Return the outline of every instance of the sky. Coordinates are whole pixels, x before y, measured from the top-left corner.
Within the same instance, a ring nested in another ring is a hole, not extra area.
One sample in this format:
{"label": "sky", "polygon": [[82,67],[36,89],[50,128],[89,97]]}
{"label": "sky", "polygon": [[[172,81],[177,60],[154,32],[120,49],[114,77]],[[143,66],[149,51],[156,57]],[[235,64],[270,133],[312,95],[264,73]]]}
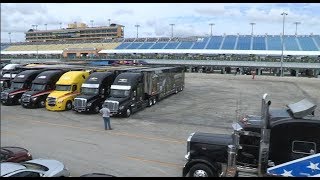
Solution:
{"label": "sky", "polygon": [[[297,26],[298,34],[310,35],[311,33],[320,35],[320,3],[1,3],[1,42],[9,42],[11,36],[11,42],[21,42],[25,41],[25,32],[32,28],[32,25],[37,24],[37,30],[45,30],[45,24],[47,24],[47,30],[60,29],[60,23],[62,23],[62,28],[66,28],[70,23],[77,22],[82,22],[90,26],[92,25],[91,20],[93,20],[93,26],[104,26],[109,24],[108,18],[113,23],[124,25],[125,27],[124,33],[126,38],[133,38],[137,36],[137,31],[136,24],[141,25],[138,29],[139,37],[171,37],[172,33],[176,37],[199,36],[207,36],[211,34],[211,27],[213,35],[233,34],[247,35],[251,34],[253,28],[253,33],[259,35],[280,35],[283,30],[283,19],[285,19],[285,34],[295,34],[296,30],[296,22],[302,23]],[[285,18],[281,15],[284,11],[288,14]],[[210,27],[210,23],[215,24]],[[252,27],[251,23],[256,23]]]}

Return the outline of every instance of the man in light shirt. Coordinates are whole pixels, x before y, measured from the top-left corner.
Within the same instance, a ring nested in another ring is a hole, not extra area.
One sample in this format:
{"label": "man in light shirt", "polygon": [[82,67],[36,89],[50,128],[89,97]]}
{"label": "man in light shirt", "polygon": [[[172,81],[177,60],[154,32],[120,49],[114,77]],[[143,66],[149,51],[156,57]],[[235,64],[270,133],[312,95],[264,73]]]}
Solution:
{"label": "man in light shirt", "polygon": [[102,110],[101,108],[99,112],[101,113],[104,121],[105,129],[106,130],[112,130],[110,122],[110,111],[104,104]]}

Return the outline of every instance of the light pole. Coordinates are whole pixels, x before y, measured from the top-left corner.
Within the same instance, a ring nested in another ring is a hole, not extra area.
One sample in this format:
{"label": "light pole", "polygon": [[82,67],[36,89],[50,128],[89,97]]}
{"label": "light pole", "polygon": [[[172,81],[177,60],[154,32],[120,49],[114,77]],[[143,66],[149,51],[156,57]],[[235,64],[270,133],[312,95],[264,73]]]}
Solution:
{"label": "light pole", "polygon": [[62,29],[62,22],[58,23],[60,24],[60,29]]}
{"label": "light pole", "polygon": [[35,25],[37,31],[37,29],[38,25]]}
{"label": "light pole", "polygon": [[284,44],[284,30],[285,16],[289,14],[286,13],[284,11],[281,15],[283,16],[283,26],[282,41],[282,47],[281,62],[281,77],[283,77],[283,58]]}
{"label": "light pole", "polygon": [[211,31],[210,35],[212,38],[212,26],[216,24],[213,23],[208,24],[211,26]]}
{"label": "light pole", "polygon": [[171,28],[171,38],[173,38],[173,26],[176,24],[170,24]]}
{"label": "light pole", "polygon": [[93,26],[93,22],[95,21],[91,20],[90,19],[91,25],[92,28]]}
{"label": "light pole", "polygon": [[137,39],[138,37],[138,28],[141,26],[138,24],[134,26],[137,28]]}
{"label": "light pole", "polygon": [[293,23],[297,26],[296,27],[295,35],[297,35],[297,28],[298,24],[301,24],[301,22],[295,22]]}
{"label": "light pole", "polygon": [[8,33],[9,37],[9,41],[11,45],[11,32]]}
{"label": "light pole", "polygon": [[256,23],[253,22],[249,24],[252,26],[252,30],[251,35],[253,35],[253,27]]}
{"label": "light pole", "polygon": [[43,24],[45,25],[45,29],[47,32],[47,24]]}
{"label": "light pole", "polygon": [[111,20],[112,19],[108,19],[109,25],[110,26],[111,22],[110,24]]}

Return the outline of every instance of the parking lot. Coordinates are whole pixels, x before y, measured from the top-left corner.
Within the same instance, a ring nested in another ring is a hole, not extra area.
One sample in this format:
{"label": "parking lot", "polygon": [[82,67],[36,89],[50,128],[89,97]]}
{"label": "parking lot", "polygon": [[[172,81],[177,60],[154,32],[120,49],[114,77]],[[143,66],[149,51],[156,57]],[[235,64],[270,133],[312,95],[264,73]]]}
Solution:
{"label": "parking lot", "polygon": [[254,80],[251,76],[245,75],[190,73],[186,73],[184,91],[160,101],[156,105],[134,114],[128,118],[111,118],[112,131],[105,131],[102,118],[99,114],[79,114],[72,111],[52,112],[42,109],[25,109],[20,106],[1,106],[1,146],[20,146],[30,150],[34,158],[52,158],[63,162],[71,172],[71,176],[79,176],[83,174],[95,172],[110,174],[120,177],[145,177],[149,176],[158,177],[181,176],[186,150],[186,140],[189,134],[196,131],[218,133],[232,133],[231,124],[235,122],[245,114],[260,114],[261,97],[264,93],[268,93],[272,103],[271,108],[281,108],[288,104],[307,98],[314,102],[318,107],[314,113],[320,120],[320,78],[286,77],[256,76]]}

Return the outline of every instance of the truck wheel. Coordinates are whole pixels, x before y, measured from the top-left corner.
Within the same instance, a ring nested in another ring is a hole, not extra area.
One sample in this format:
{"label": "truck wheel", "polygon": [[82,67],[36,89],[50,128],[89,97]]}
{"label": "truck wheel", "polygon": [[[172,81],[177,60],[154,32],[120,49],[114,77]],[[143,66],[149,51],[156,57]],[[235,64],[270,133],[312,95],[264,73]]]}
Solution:
{"label": "truck wheel", "polygon": [[94,112],[97,113],[99,113],[100,108],[97,104],[94,108]]}
{"label": "truck wheel", "polygon": [[67,101],[66,106],[66,110],[71,110],[72,108],[72,102],[71,101]]}
{"label": "truck wheel", "polygon": [[210,167],[205,164],[201,163],[198,163],[191,167],[190,171],[189,172],[189,176],[192,177],[218,177],[218,173],[213,173],[213,172],[210,168]]}
{"label": "truck wheel", "polygon": [[41,108],[45,107],[45,101],[43,100],[42,99],[39,103],[39,107],[41,107]]}
{"label": "truck wheel", "polygon": [[130,110],[129,106],[125,112],[125,117],[130,117],[131,113],[131,108]]}

